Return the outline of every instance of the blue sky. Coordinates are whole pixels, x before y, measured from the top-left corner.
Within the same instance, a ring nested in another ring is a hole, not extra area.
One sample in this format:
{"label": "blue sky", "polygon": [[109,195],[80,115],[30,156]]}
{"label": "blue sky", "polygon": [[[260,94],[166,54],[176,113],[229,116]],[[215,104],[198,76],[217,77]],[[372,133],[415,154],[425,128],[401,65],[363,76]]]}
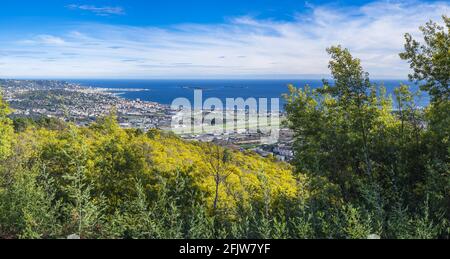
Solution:
{"label": "blue sky", "polygon": [[406,32],[417,34],[417,27],[430,19],[439,20],[440,15],[450,13],[449,2],[429,1],[354,1],[244,0],[172,0],[160,1],[118,0],[112,1],[102,0],[92,1],[42,0],[38,1],[2,0],[0,11],[0,77],[79,78],[265,78],[320,77],[328,72],[325,48],[334,44],[341,44],[361,58],[366,68],[375,78],[404,78],[408,71],[407,65],[398,58],[403,42],[402,36]]}
{"label": "blue sky", "polygon": [[[83,21],[142,26],[148,25],[153,26],[161,26],[182,23],[221,23],[232,17],[251,15],[255,17],[279,20],[292,20],[295,14],[299,12],[307,12],[310,5],[330,4],[330,2],[313,0],[308,1],[290,0],[168,0],[164,1],[146,0],[124,0],[106,1],[102,0],[92,1],[42,0],[38,1],[2,0],[2,7],[0,13],[3,25],[11,19],[45,22],[66,22]],[[332,1],[334,6],[356,6],[370,2],[365,0]],[[86,8],[78,8],[80,12],[75,12],[76,8],[66,8],[75,5]]]}

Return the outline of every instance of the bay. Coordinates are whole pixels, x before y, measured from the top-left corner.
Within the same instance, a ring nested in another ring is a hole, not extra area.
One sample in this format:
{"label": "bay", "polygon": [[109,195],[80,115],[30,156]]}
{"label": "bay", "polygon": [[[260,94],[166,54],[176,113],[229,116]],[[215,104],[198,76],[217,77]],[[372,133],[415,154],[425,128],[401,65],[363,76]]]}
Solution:
{"label": "bay", "polygon": [[[80,84],[87,87],[106,88],[125,98],[134,100],[139,99],[143,101],[150,101],[169,105],[177,98],[186,98],[193,103],[194,99],[194,90],[202,90],[203,96],[203,101],[207,98],[218,98],[225,103],[227,98],[269,98],[280,98],[280,102],[283,107],[284,101],[282,95],[288,92],[288,85],[292,84],[297,87],[303,87],[306,85],[316,88],[322,86],[322,80],[312,79],[302,79],[264,80],[260,79],[256,80],[186,80],[120,80],[92,79],[86,79],[84,80],[67,80],[67,81]],[[419,88],[407,80],[403,80],[385,79],[386,80],[372,80],[373,83],[385,86],[388,94],[393,94],[395,88],[399,86],[401,83],[409,85],[414,92]],[[421,97],[417,101],[418,106],[426,106],[429,101],[427,96],[424,92]]]}

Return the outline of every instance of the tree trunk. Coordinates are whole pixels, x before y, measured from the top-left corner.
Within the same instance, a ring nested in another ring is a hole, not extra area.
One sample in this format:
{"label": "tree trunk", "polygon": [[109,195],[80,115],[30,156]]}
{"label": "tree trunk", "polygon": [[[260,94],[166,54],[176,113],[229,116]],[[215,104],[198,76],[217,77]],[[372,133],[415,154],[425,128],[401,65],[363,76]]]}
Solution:
{"label": "tree trunk", "polygon": [[216,179],[215,197],[214,202],[214,213],[217,209],[219,197],[219,193],[220,181],[218,181],[218,176]]}

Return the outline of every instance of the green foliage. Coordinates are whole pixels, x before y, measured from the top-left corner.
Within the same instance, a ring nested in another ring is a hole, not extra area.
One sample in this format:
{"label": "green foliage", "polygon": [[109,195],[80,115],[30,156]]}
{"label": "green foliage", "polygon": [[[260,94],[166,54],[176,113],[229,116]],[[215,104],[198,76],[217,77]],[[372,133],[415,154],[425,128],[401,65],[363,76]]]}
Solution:
{"label": "green foliage", "polygon": [[[92,186],[88,181],[86,174],[86,147],[82,145],[81,152],[75,156],[67,155],[67,162],[76,168],[75,172],[63,175],[63,179],[67,182],[63,189],[66,195],[65,210],[68,217],[66,229],[67,228],[74,231],[80,238],[88,238],[93,237],[100,232],[104,219],[103,211],[105,207],[104,201],[102,196],[94,197],[92,195],[93,190]],[[72,129],[73,138],[76,138],[76,131]]]}
{"label": "green foliage", "polygon": [[371,225],[371,221],[370,217],[364,218],[360,210],[350,205],[344,207],[342,212],[343,216],[344,226],[344,232],[347,237],[353,239],[364,239],[368,237],[372,232]]}
{"label": "green foliage", "polygon": [[35,168],[30,171],[26,170],[20,172],[16,172],[9,183],[5,183],[7,187],[0,191],[0,226],[0,237],[5,238],[16,236],[22,238],[51,238],[61,231],[61,226],[58,220],[61,206],[61,202],[55,199],[55,194],[52,190],[54,186],[52,181],[43,169],[39,170]]}
{"label": "green foliage", "polygon": [[[264,195],[274,196],[266,206],[275,210],[278,197],[290,199],[307,199],[306,191],[298,192],[305,178],[296,178],[289,165],[261,158],[254,154],[249,155],[205,144],[186,142],[171,134],[154,131],[148,134],[141,134],[120,128],[113,115],[101,119],[94,125],[88,128],[77,127],[70,124],[61,129],[40,127],[34,123],[26,124],[12,136],[22,141],[16,141],[11,153],[1,165],[0,206],[2,213],[0,220],[0,232],[2,237],[40,238],[63,238],[73,234],[85,238],[214,238],[250,236],[250,229],[245,230],[237,227],[240,220],[240,207],[247,211],[251,203],[263,201]],[[279,224],[277,236],[281,237],[284,223]],[[220,188],[216,193],[216,177],[220,178]],[[34,168],[43,168],[46,177]],[[219,197],[214,203],[217,192]],[[263,172],[264,178],[259,177]]]}
{"label": "green foliage", "polygon": [[56,118],[42,117],[38,118],[34,118],[16,117],[17,118],[12,118],[14,130],[16,132],[22,132],[26,130],[28,128],[34,127],[39,128],[43,128],[51,130],[64,130],[67,126],[65,122],[60,120]]}
{"label": "green foliage", "polygon": [[329,64],[336,82],[336,86],[330,86],[326,83],[323,88],[314,91],[308,87],[299,90],[290,85],[290,94],[286,96],[288,103],[286,109],[290,126],[295,132],[297,140],[295,146],[297,156],[295,160],[298,172],[311,172],[315,176],[324,176],[340,186],[342,192],[347,200],[360,196],[358,188],[376,176],[374,171],[375,161],[376,140],[381,134],[385,134],[391,129],[394,122],[394,117],[390,112],[392,102],[383,95],[384,89],[377,92],[375,86],[371,85],[366,73],[362,70],[359,60],[352,58],[349,52],[338,47],[329,49],[333,59]]}
{"label": "green foliage", "polygon": [[419,27],[423,34],[424,43],[423,44],[413,39],[409,33],[405,35],[406,42],[405,47],[405,52],[399,54],[401,58],[408,61],[413,72],[409,76],[411,80],[416,80],[421,86],[423,91],[428,91],[435,101],[443,100],[448,102],[449,95],[450,73],[450,18],[443,15],[444,27],[432,21],[428,22],[425,26]]}
{"label": "green foliage", "polygon": [[[310,190],[312,195],[316,189],[314,183],[323,179],[338,187],[338,191],[317,196],[319,200],[313,199],[314,208],[320,209],[313,217],[316,224],[316,235],[324,237],[365,238],[371,234],[394,238],[427,238],[448,237],[447,224],[450,215],[449,200],[449,117],[448,85],[450,53],[448,49],[448,36],[442,28],[431,22],[421,29],[425,35],[427,46],[421,46],[407,36],[406,53],[401,54],[403,58],[412,60],[412,67],[416,74],[410,77],[424,84],[423,90],[429,91],[434,98],[428,108],[420,109],[415,102],[421,93],[412,93],[406,85],[399,86],[394,93],[395,106],[383,87],[371,84],[368,74],[362,68],[360,60],[353,58],[348,50],[333,46],[328,51],[331,56],[330,68],[334,81],[334,86],[325,81],[323,87],[313,90],[307,86],[300,90],[290,85],[290,93],[286,95],[289,126],[295,131],[296,170],[307,174],[311,180]],[[449,18],[444,17],[447,27]],[[335,197],[333,203],[330,197]]]}
{"label": "green foliage", "polygon": [[6,116],[11,112],[6,102],[4,102],[2,98],[1,91],[0,92],[0,160],[5,158],[9,155],[10,155],[12,144],[13,132],[12,123],[10,119]]}

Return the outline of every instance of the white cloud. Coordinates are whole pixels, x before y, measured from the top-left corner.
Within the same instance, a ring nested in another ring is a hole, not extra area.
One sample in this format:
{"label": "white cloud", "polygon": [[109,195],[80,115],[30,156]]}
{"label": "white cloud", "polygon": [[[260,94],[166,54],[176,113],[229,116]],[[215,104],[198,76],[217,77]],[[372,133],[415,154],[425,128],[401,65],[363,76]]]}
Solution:
{"label": "white cloud", "polygon": [[26,76],[31,77],[127,77],[141,78],[162,77],[168,78],[181,77],[258,77],[270,75],[276,77],[291,77],[295,75],[321,75],[328,74],[328,56],[324,50],[331,45],[339,44],[350,49],[353,54],[361,59],[365,68],[373,77],[382,78],[392,77],[404,79],[409,72],[408,65],[397,56],[402,50],[404,42],[403,34],[409,32],[418,36],[418,27],[431,19],[441,21],[440,15],[450,13],[449,3],[389,2],[382,1],[369,4],[356,8],[341,9],[327,6],[311,6],[309,14],[301,14],[293,21],[260,20],[250,17],[238,17],[230,20],[226,23],[210,25],[192,24],[175,25],[170,28],[120,26],[100,24],[83,24],[67,26],[66,32],[56,35],[41,35],[28,40],[28,44],[6,44],[0,47],[0,53],[18,53],[25,50],[34,52],[26,55],[0,55],[0,77]]}
{"label": "white cloud", "polygon": [[66,42],[62,38],[50,35],[39,35],[37,38],[38,42],[45,44],[52,45],[64,45]]}
{"label": "white cloud", "polygon": [[65,40],[60,37],[58,37],[51,35],[38,35],[32,39],[23,40],[18,42],[19,44],[32,45],[52,45],[56,46],[58,45],[62,45],[66,44]]}
{"label": "white cloud", "polygon": [[67,8],[71,9],[75,9],[84,11],[88,11],[100,16],[118,15],[122,15],[125,14],[124,8],[120,7],[111,7],[109,6],[99,7],[91,5],[82,5],[72,4],[67,6]]}

